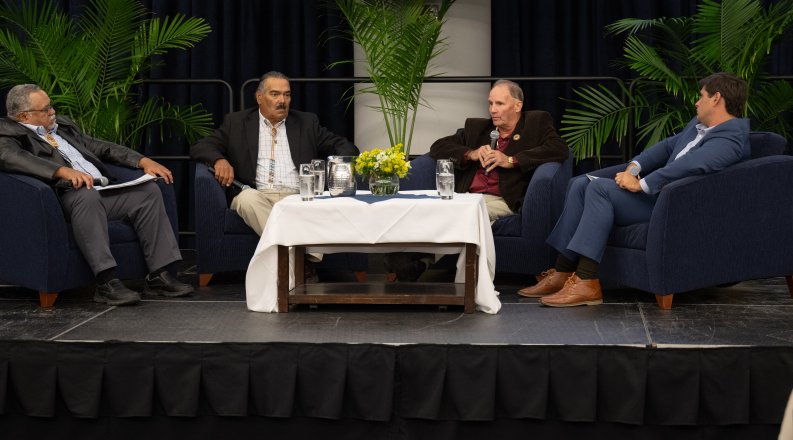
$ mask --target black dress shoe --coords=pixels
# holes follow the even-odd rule
[[[307,257],[304,261],[304,284],[314,284],[319,282],[319,278],[316,269],[316,263],[311,261]]]
[[[190,284],[183,283],[173,276],[167,271],[163,271],[157,276],[152,278],[151,275],[147,275],[144,281],[144,293],[148,295],[171,297],[171,298],[187,296],[195,290]]]
[[[427,270],[428,264],[421,259],[429,254],[410,252],[403,252],[401,253],[392,253],[384,255],[384,263],[387,272],[392,272],[396,274],[396,278],[401,282],[416,282],[421,275]]]
[[[100,303],[106,303],[113,306],[128,305],[135,304],[139,302],[141,298],[139,293],[128,288],[118,279],[112,279],[106,283],[97,285],[94,297],[94,301]]]

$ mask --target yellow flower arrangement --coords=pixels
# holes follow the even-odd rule
[[[408,173],[410,166],[409,162],[406,160],[403,145],[400,143],[384,150],[377,148],[369,151],[365,151],[358,156],[355,162],[355,172],[360,175],[373,175],[379,178],[387,178],[395,174],[400,178],[404,178]]]

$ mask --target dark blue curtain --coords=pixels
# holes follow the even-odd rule
[[[526,76],[609,76],[628,81],[631,77],[629,71],[616,65],[615,60],[621,59],[624,36],[606,35],[605,26],[622,18],[649,18],[690,16],[696,12],[698,0],[659,0],[653,1],[631,0],[535,0],[527,2],[520,0],[492,0],[492,65],[491,74],[495,77]],[[538,108],[551,112],[558,125],[566,105],[565,99],[573,98],[572,89],[586,83],[582,81],[556,81],[521,83],[526,96],[524,108]],[[793,75],[793,33],[789,32],[772,53],[767,70],[770,75]],[[616,145],[604,149],[604,154],[622,154]],[[606,81],[595,81],[594,83],[609,83]]]
[[[221,79],[232,87],[233,104],[229,104],[229,92],[219,84],[184,85],[178,84],[148,84],[141,92],[143,96],[159,95],[176,104],[199,103],[214,115],[216,126],[227,112],[240,109],[242,98],[247,106],[253,105],[254,84],[250,84],[241,92],[243,84],[269,70],[278,70],[293,78],[293,108],[317,113],[322,123],[335,132],[351,138],[353,134],[353,116],[341,99],[349,83],[302,83],[296,80],[306,77],[336,78],[352,76],[352,67],[344,66],[329,70],[325,67],[333,61],[352,58],[352,44],[342,39],[328,39],[329,31],[341,25],[341,21],[326,0],[271,0],[267,1],[251,0],[143,0],[143,4],[156,16],[173,15],[177,13],[205,18],[212,27],[212,33],[192,50],[171,52],[165,56],[163,65],[150,73],[152,79],[170,78]],[[620,57],[622,38],[605,35],[604,26],[624,17],[652,18],[690,15],[696,11],[697,0],[492,0],[492,75],[496,77],[523,76],[613,76],[625,79],[628,73],[612,64]],[[582,85],[580,81],[527,82],[522,84],[526,93],[526,107],[550,110],[558,124],[565,106],[564,98],[571,98],[571,88]],[[180,201],[181,230],[192,231],[192,167],[184,161],[167,161],[180,178],[176,191]],[[793,35],[787,35],[772,55],[768,68],[769,74],[793,75]],[[143,152],[150,155],[186,155],[189,147],[183,139],[168,137],[161,143],[157,134]],[[60,4],[71,14],[78,15],[86,0],[61,0]]]

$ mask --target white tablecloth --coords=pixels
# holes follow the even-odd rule
[[[480,194],[458,193],[450,200],[441,200],[435,191],[405,191],[394,197],[378,197],[369,195],[368,191],[358,191],[356,197],[330,197],[328,193],[311,201],[301,201],[299,195],[290,196],[275,204],[246,274],[247,308],[253,311],[277,312],[277,245],[289,246],[307,244],[361,244],[426,242],[433,243],[472,243],[478,245],[478,277],[475,299],[478,311],[494,314],[502,307],[493,283],[495,271],[495,255],[493,237],[484,201]],[[331,249],[322,247],[316,250],[326,253],[359,251],[368,252],[391,252],[412,251],[427,252],[429,248]],[[456,284],[464,282],[464,259],[462,253],[457,262]],[[294,288],[293,253],[290,251],[290,290]],[[456,253],[461,249],[440,248],[431,250],[437,253]]]

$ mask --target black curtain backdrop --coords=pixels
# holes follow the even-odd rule
[[[352,138],[353,134],[353,113],[341,98],[349,83],[303,83],[296,80],[312,77],[331,78],[352,77],[352,66],[343,66],[329,70],[325,67],[331,62],[352,57],[352,44],[342,39],[328,39],[329,31],[341,24],[338,14],[327,5],[333,1],[247,0],[141,0],[154,15],[163,16],[179,13],[206,18],[212,27],[212,34],[190,51],[171,51],[163,60],[165,64],[151,72],[150,79],[219,79],[232,86],[233,108],[229,108],[229,92],[220,84],[181,85],[167,84],[149,84],[141,90],[142,96],[159,95],[176,104],[200,104],[213,114],[217,126],[227,112],[240,109],[240,90],[244,82],[271,70],[278,70],[293,78],[293,108],[318,113],[321,122],[336,133]],[[492,76],[497,77],[524,76],[612,76],[629,80],[629,72],[612,64],[621,54],[622,38],[605,35],[604,26],[624,17],[652,18],[690,15],[696,11],[697,0],[492,0]],[[582,81],[556,81],[522,83],[526,95],[526,107],[551,111],[558,124],[566,104],[562,98],[572,98],[571,90]],[[192,164],[182,160],[170,160],[163,162],[175,171],[181,231],[193,231],[192,182]],[[768,68],[770,75],[793,75],[793,36],[789,33],[773,53]],[[167,136],[164,142],[159,142],[159,133],[153,133],[153,140],[142,151],[150,155],[187,155],[189,147],[183,139]],[[71,14],[78,15],[88,0],[60,0],[60,4]],[[242,93],[247,106],[253,105],[254,83]],[[604,150],[604,154],[621,154],[614,148]],[[182,247],[193,247],[189,237]]]

